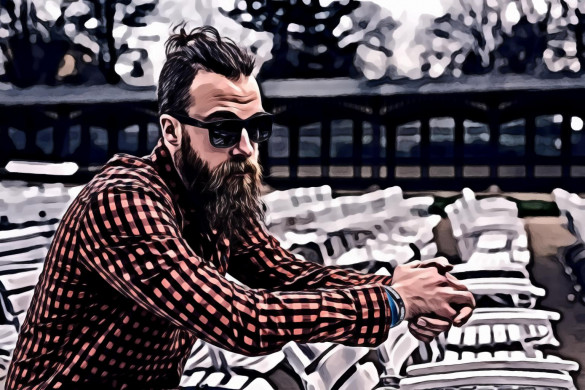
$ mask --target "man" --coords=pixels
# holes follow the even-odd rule
[[[259,355],[276,351],[288,342],[334,342],[349,345],[376,346],[387,339],[389,328],[404,318],[411,320],[410,331],[427,342],[453,324],[460,325],[467,320],[474,305],[473,296],[447,272],[450,268],[444,258],[397,267],[394,277],[364,274],[299,260],[281,247],[263,226],[260,193],[261,176],[258,161],[258,144],[270,136],[271,119],[262,106],[257,82],[251,75],[254,60],[231,41],[220,38],[215,28],[205,27],[173,35],[167,43],[167,60],[161,73],[158,94],[162,136],[151,155],[141,158],[120,154],[111,159],[78,196],[64,216],[53,241],[22,329],[8,374],[6,389],[106,388],[111,389],[165,389],[178,387],[183,367],[196,338],[244,355]],[[227,281],[226,271],[246,284],[248,288]]]

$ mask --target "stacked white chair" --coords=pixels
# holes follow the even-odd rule
[[[571,231],[580,241],[584,241],[585,235],[585,199],[581,198],[578,194],[568,192],[562,189],[558,188],[552,192],[555,201],[562,215],[565,219],[565,222]]]
[[[29,306],[51,242],[59,222],[68,206],[81,190],[82,186],[66,187],[62,184],[46,184],[34,186],[18,181],[0,181],[0,306],[3,312],[4,323],[0,324],[0,381],[4,380],[17,339],[18,333],[26,315]]]
[[[280,241],[282,246],[308,259],[328,265],[354,266],[360,263],[373,263],[378,262],[388,264],[391,268],[415,258],[425,259],[434,257],[437,251],[436,245],[433,241],[433,229],[441,219],[438,215],[428,215],[428,208],[433,202],[433,197],[419,197],[404,199],[400,187],[392,187],[357,196],[343,196],[326,201],[307,203],[301,206],[283,209],[268,216],[268,228]],[[369,272],[374,269],[366,268]]]
[[[293,210],[303,205],[315,202],[326,201],[332,199],[332,190],[330,186],[325,185],[318,187],[303,187],[280,191],[274,191],[263,196],[263,200],[267,208],[268,215],[288,210]]]
[[[585,203],[585,199],[581,198],[578,194],[570,193],[562,189],[556,188],[552,194],[554,199],[559,209],[563,223],[568,230],[574,235],[576,239],[575,243],[565,248],[559,259],[564,266],[567,273],[573,283],[573,287],[574,293],[568,297],[572,300],[577,296],[582,303],[585,303]]]
[[[199,388],[207,386],[224,389],[243,390],[272,390],[276,389],[267,379],[269,373],[273,371],[284,359],[284,353],[280,351],[266,356],[249,357],[229,352],[198,339],[193,347],[191,355],[185,365],[180,384],[181,388]]]
[[[578,366],[575,362],[564,360],[552,355],[544,356],[541,349],[550,346],[559,346],[558,342],[554,336],[551,321],[559,320],[560,316],[556,313],[532,309],[502,308],[483,309],[479,308],[464,327],[451,329],[444,344],[440,348],[444,348],[444,356],[440,361],[423,364],[413,365],[407,368],[408,376],[400,382],[400,389],[457,388],[492,385],[496,388],[509,388],[509,386],[521,386],[533,388],[548,388],[575,389],[572,379],[568,372],[577,370]]]
[[[339,344],[327,343],[299,344],[292,342],[284,346],[283,350],[293,368],[299,375],[306,390],[323,390],[335,388],[351,390],[352,389],[371,389],[376,386],[379,381],[378,372],[373,362],[358,363],[370,352],[370,348],[360,347],[347,347]],[[350,372],[349,378],[344,377]]]
[[[526,266],[530,258],[527,246],[528,242],[522,219],[518,218],[518,211],[515,203],[500,197],[495,197],[478,200],[469,188],[464,188],[462,197],[446,207],[445,211],[451,223],[454,237],[457,241],[460,257],[464,263],[486,262],[486,266],[493,265],[495,269],[508,268],[513,271]],[[509,255],[509,260],[505,256],[494,259],[493,253],[505,253]]]
[[[445,208],[452,225],[462,263],[455,266],[454,272],[474,294],[478,307],[466,325],[461,328],[451,328],[447,335],[434,342],[435,346],[440,352],[423,363],[411,365],[406,369],[407,375],[400,382],[400,389],[421,389],[444,388],[454,389],[475,388],[521,388],[542,389],[546,388],[575,389],[570,372],[579,369],[576,363],[542,353],[545,348],[560,346],[553,333],[552,322],[561,319],[558,313],[535,309],[538,298],[543,297],[546,291],[531,284],[526,267],[531,259],[527,250],[527,237],[515,203],[502,198],[490,198],[478,200],[470,189],[464,189],[462,198]]]

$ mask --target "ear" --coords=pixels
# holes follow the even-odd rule
[[[182,137],[182,131],[184,131],[183,125],[175,118],[167,114],[162,114],[159,119],[162,131],[162,135],[165,141],[169,144],[175,147],[179,148],[181,143]]]

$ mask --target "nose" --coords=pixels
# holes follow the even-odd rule
[[[232,151],[232,155],[242,155],[247,158],[252,156],[254,152],[254,148],[249,138],[248,131],[244,128],[242,131],[239,143],[236,145]]]

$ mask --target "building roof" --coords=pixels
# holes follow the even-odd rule
[[[347,78],[265,80],[261,84],[264,95],[269,98],[359,96],[387,96],[405,94],[434,94],[542,90],[585,89],[585,75],[576,77],[541,78],[527,75],[486,75],[457,78],[444,78],[433,80],[426,79],[416,80],[401,80],[383,83]],[[0,105],[75,104],[134,102],[146,101],[151,102],[156,101],[156,91],[154,87],[146,89],[133,89],[129,87],[108,85],[80,86],[36,86],[26,89],[14,88],[6,84],[0,84]]]

